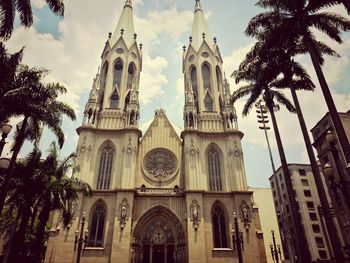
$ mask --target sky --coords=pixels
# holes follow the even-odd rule
[[[23,62],[31,66],[41,67],[51,70],[45,81],[59,82],[67,87],[68,93],[61,97],[62,101],[70,104],[76,111],[77,121],[64,120],[63,127],[66,137],[66,141],[61,153],[67,155],[75,150],[78,140],[76,129],[81,125],[83,112],[92,84],[93,79],[101,62],[100,57],[109,32],[113,32],[124,4],[124,0],[65,0],[65,18],[57,17],[48,9],[45,0],[32,0],[35,24],[29,29],[22,28],[17,23],[11,39],[4,44],[10,52],[14,52],[25,46]],[[134,20],[139,43],[143,43],[143,69],[140,82],[141,124],[153,118],[155,109],[163,107],[171,121],[181,128],[183,127],[183,113],[184,93],[182,67],[182,46],[188,45],[193,20],[194,0],[133,0]],[[263,10],[255,6],[255,0],[201,0],[211,35],[217,37],[227,77],[236,69],[256,40],[245,35],[244,31],[250,19]],[[245,135],[242,141],[248,185],[255,187],[268,187],[272,170],[264,134],[258,127],[254,109],[248,117],[242,117],[241,113],[245,100],[243,99],[234,104],[239,115],[239,128]],[[327,58],[323,69],[339,112],[350,111],[350,34],[343,34],[344,42],[341,46],[332,42],[324,35],[316,34],[320,39],[325,41],[340,54],[341,58]],[[282,109],[276,113],[288,163],[309,163],[306,151],[296,116]],[[327,109],[315,73],[308,56],[302,56],[297,58],[306,68],[317,86],[315,92],[299,92],[299,97],[309,131],[326,113]],[[276,168],[280,165],[273,132],[269,130],[269,136]],[[45,151],[54,138],[51,133],[45,132],[40,146]],[[340,5],[331,10],[347,16],[345,9]],[[233,79],[228,78],[232,92],[238,88]],[[31,149],[31,145],[26,144],[21,155],[23,156]],[[287,90],[286,96],[291,97]]]

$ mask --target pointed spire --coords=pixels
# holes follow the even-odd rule
[[[120,37],[124,37],[123,38],[128,48],[133,44],[135,40],[134,37],[135,34],[133,17],[132,6],[132,0],[126,0],[123,10],[121,14],[117,25],[112,36],[109,41],[110,41],[110,45],[112,46],[117,42]]]
[[[192,39],[191,44],[195,50],[198,50],[202,44],[204,40],[207,42],[210,47],[213,47],[214,45],[212,38],[210,34],[206,20],[204,14],[200,0],[196,0],[194,17],[192,29],[192,36],[191,34]]]

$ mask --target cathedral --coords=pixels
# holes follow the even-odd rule
[[[74,217],[69,229],[61,229],[58,214],[51,217],[51,230],[44,262],[67,263],[76,262],[77,252],[74,248],[75,237],[81,230],[83,221],[86,238],[80,261],[84,263],[217,263],[240,262],[237,241],[242,247],[242,255],[245,263],[266,263],[266,257],[258,210],[253,201],[253,192],[248,190],[241,143],[244,134],[238,129],[236,110],[230,102],[230,87],[223,73],[223,61],[216,39],[211,38],[200,0],[195,1],[193,25],[188,47],[183,50],[183,73],[185,98],[183,109],[184,129],[180,129],[169,120],[164,109],[156,109],[152,122],[140,125],[139,89],[146,88],[139,85],[142,72],[142,45],[137,43],[137,35],[134,29],[132,0],[126,0],[114,32],[110,34],[103,49],[99,71],[94,79],[88,101],[85,107],[83,123],[77,130],[79,137],[75,177],[89,183],[93,189],[93,197],[81,196],[76,204]]]

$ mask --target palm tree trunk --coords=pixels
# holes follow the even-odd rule
[[[328,233],[334,256],[335,261],[341,263],[345,262],[343,253],[341,248],[342,246],[337,233],[337,230],[334,223],[333,218],[327,197],[324,187],[320,172],[319,167],[316,161],[309,135],[296,92],[292,81],[290,81],[290,88],[293,100],[296,110],[299,122],[302,132],[310,162],[315,181],[319,196],[321,205],[323,212]]]
[[[306,41],[305,41],[314,67],[324,96],[335,131],[336,134],[341,147],[340,147],[344,157],[346,166],[350,167],[350,145],[346,134],[343,126],[340,119],[339,114],[337,110],[329,89],[328,85],[325,78],[320,64],[316,55],[316,48],[312,42],[309,38],[305,37]],[[350,200],[350,194],[347,185],[343,185],[342,190],[343,194],[346,199]],[[340,181],[346,182],[346,178],[342,178],[344,173],[343,171],[339,172]],[[347,172],[345,168],[345,173]]]
[[[28,121],[28,116],[25,116],[20,130],[19,133],[18,140],[15,145],[8,170],[6,176],[4,176],[4,179],[3,184],[0,190],[0,219],[2,214],[8,189],[10,183],[13,176],[15,164],[16,164],[16,160],[24,140],[24,136]]]
[[[25,241],[25,236],[28,224],[31,214],[31,210],[30,205],[26,205],[23,209],[22,217],[20,225],[18,230],[16,234],[15,232],[14,240],[11,241],[17,245],[13,246],[12,247],[12,243],[10,244],[9,244],[11,248],[10,253],[10,257],[8,262],[21,262],[21,258],[24,253],[25,255],[25,249],[24,245]],[[3,262],[6,263],[6,261]]]
[[[36,233],[36,238],[34,246],[34,253],[33,260],[32,262],[36,263],[40,263],[43,255],[45,231],[46,225],[48,221],[50,213],[50,204],[47,204],[47,199],[46,202],[39,215],[39,224],[38,229]]]
[[[295,233],[294,238],[296,242],[298,253],[298,262],[303,263],[311,263],[311,258],[309,249],[307,245],[307,241],[305,236],[304,229],[300,223],[301,222],[301,218],[299,213],[298,208],[293,189],[293,186],[290,173],[288,167],[283,146],[278,127],[273,107],[274,103],[273,104],[272,98],[265,98],[265,101],[270,113],[275,135],[281,162],[286,188],[291,210],[293,225],[295,229]]]

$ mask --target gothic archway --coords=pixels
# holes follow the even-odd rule
[[[182,263],[187,262],[186,230],[184,226],[175,214],[165,207],[160,205],[155,207],[154,207],[145,213],[138,221],[133,232],[132,247],[133,247],[132,256],[132,263]]]

